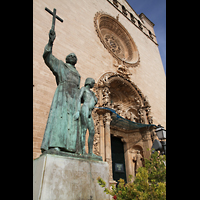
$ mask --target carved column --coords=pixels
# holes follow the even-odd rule
[[[103,88],[100,84],[99,86],[99,106],[101,107],[103,103],[102,97],[104,96],[102,94]]]
[[[112,163],[111,146],[111,140],[110,127],[110,123],[112,119],[111,118],[110,112],[106,112],[104,116],[105,116],[104,121],[105,119],[105,160],[109,165],[109,183],[110,185],[109,186],[111,190],[111,185],[113,185],[114,183],[115,187],[117,183],[114,179],[113,181]]]
[[[110,125],[111,119],[110,112],[106,112],[104,116],[105,116],[105,161],[108,162],[109,166],[109,175],[110,173],[109,178],[111,180],[113,180],[112,169],[112,163],[111,148],[111,140],[110,129]]]
[[[100,156],[102,156],[102,160],[105,161],[105,145],[104,130],[103,116],[102,112],[99,116],[100,122]]]
[[[128,181],[128,178],[130,174],[133,175],[134,175],[132,172],[132,168],[133,168],[132,164],[131,151],[130,153],[131,145],[133,145],[129,142],[128,137],[126,138],[122,138],[121,140],[124,144],[124,154],[125,162],[126,170],[125,168],[126,172],[126,177]]]
[[[145,124],[149,124],[148,123],[146,115],[146,111],[144,107],[143,109],[143,119]]]
[[[102,100],[103,102],[102,106],[106,107],[110,107],[110,100],[109,93],[110,95],[109,87],[107,86],[103,88],[102,93],[102,97],[103,95]]]
[[[151,130],[141,130],[140,132],[142,133],[143,137],[143,145],[145,148],[144,147],[144,151],[143,155],[144,153],[144,158],[149,158],[151,154],[152,141],[151,136]],[[147,151],[147,148],[151,149],[149,150],[151,151]]]

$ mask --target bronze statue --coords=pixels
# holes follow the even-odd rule
[[[93,88],[95,83],[95,80],[92,78],[87,78],[85,82],[85,83],[84,87],[81,88],[77,103],[77,111],[74,116],[74,119],[77,120],[79,119],[79,116],[81,116],[81,132],[80,141],[83,155],[86,154],[85,149],[85,137],[87,129],[89,130],[88,147],[88,152],[89,156],[96,157],[100,157],[94,154],[93,153],[93,141],[95,132],[94,123],[92,117],[92,111],[97,103],[97,99],[93,91],[90,90],[90,88]],[[82,107],[81,108],[81,103],[83,103]]]
[[[75,101],[78,97],[80,86],[80,75],[75,66],[77,62],[77,56],[73,53],[69,54],[66,58],[66,63],[52,55],[52,51],[53,43],[56,37],[54,28],[55,24],[55,12],[53,16],[52,28],[49,33],[49,39],[48,43],[45,47],[44,51],[43,56],[45,63],[53,73],[56,79],[57,86],[51,106],[47,123],[41,147],[42,152],[46,151],[53,147],[57,151],[76,152],[77,148],[76,144],[77,140],[77,131],[79,127],[77,121],[73,121],[73,116],[76,109]]]
[[[93,141],[95,132],[93,119],[91,114],[93,109],[97,102],[97,99],[94,93],[89,89],[94,87],[95,81],[91,78],[87,78],[85,82],[85,86],[80,89],[80,79],[81,77],[75,66],[77,62],[77,58],[74,53],[70,53],[66,58],[66,63],[60,60],[53,56],[52,51],[53,43],[56,37],[55,30],[55,19],[57,18],[60,22],[64,21],[56,15],[56,9],[53,10],[53,12],[46,8],[44,9],[53,15],[52,27],[49,33],[49,40],[47,44],[44,49],[43,58],[45,63],[53,73],[56,79],[57,87],[54,95],[49,114],[43,139],[42,143],[41,148],[42,153],[50,153],[62,155],[67,156],[71,156],[80,157],[93,159],[102,160],[102,157],[93,154]],[[88,142],[89,150],[88,156],[85,151],[85,135],[88,128],[89,130],[89,138]],[[81,107],[81,103],[83,103],[82,109]]]

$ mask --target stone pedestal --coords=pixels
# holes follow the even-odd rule
[[[79,158],[64,157],[64,156],[46,154],[41,156],[33,161],[33,200],[109,200],[109,195],[103,192],[105,190],[97,183],[97,177],[100,176],[106,183],[106,187],[109,187],[109,168],[108,163],[101,161],[95,161]]]

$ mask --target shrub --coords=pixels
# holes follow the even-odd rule
[[[165,200],[166,198],[166,156],[164,155],[159,155],[158,152],[154,152],[151,156],[151,158],[149,159],[145,159],[145,166],[139,168],[134,181],[132,180],[134,176],[130,175],[129,176],[128,183],[124,183],[126,182],[122,179],[119,179],[119,183],[117,187],[116,188],[113,184],[111,190],[107,188],[104,189],[104,192],[111,195],[113,199],[120,200]],[[97,179],[99,184],[101,187],[105,187],[105,181],[99,177]]]

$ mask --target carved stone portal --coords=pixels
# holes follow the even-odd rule
[[[124,118],[137,123],[149,124],[153,123],[153,118],[151,114],[151,107],[147,98],[135,84],[119,72],[107,72],[101,76],[97,83],[93,89],[98,99],[97,107],[107,107],[115,110],[118,114]],[[109,163],[110,175],[110,181],[112,181],[112,160],[110,138],[109,140],[111,134],[116,137],[120,137],[124,144],[124,152],[125,158],[126,172],[127,176],[133,173],[134,164],[133,159],[132,150],[135,145],[138,145],[142,148],[138,150],[140,150],[145,158],[149,156],[147,149],[152,146],[152,141],[151,136],[153,136],[153,131],[144,129],[139,130],[139,129],[129,131],[124,129],[121,127],[116,127],[111,123],[112,119],[111,115],[109,110],[97,109],[93,112],[93,118],[95,123],[95,127],[94,146],[94,154],[102,156],[103,160]]]
[[[118,114],[126,119],[139,123],[147,123],[152,124],[153,122],[153,118],[151,115],[151,107],[148,100],[147,101],[147,96],[144,96],[141,91],[137,86],[137,85],[132,82],[127,78],[126,78],[120,73],[108,72],[103,75],[100,78],[95,89],[95,92],[99,99],[97,106],[98,107],[108,107],[114,109]]]

